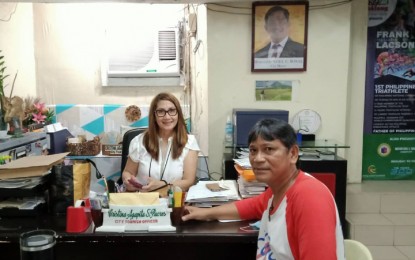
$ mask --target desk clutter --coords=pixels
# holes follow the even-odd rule
[[[69,138],[67,141],[67,150],[70,154],[72,156],[81,156],[86,155],[93,156],[99,154],[101,151],[101,145],[100,138],[97,136],[92,139],[94,140],[90,140],[88,141],[83,137],[78,137]]]
[[[37,215],[43,212],[47,212],[51,177],[51,171],[52,166],[58,164],[68,153],[45,156],[43,155],[26,157],[21,158],[4,165],[0,165],[0,217],[25,216],[32,216]]]
[[[9,217],[20,216],[34,216],[46,211],[47,205],[47,195],[45,194],[47,191],[47,184],[51,175],[47,173],[43,176],[0,180],[0,217],[11,216]]]
[[[187,194],[185,202],[190,203],[196,206],[201,207],[210,207],[215,206],[234,201],[241,200],[241,198],[239,195],[236,182],[233,180],[222,180],[220,181],[200,181],[195,185],[191,186]]]
[[[249,160],[247,156],[247,150],[242,150],[238,153],[241,158],[234,159],[234,166],[238,174],[237,182],[240,194],[242,198],[247,198],[255,196],[265,191],[268,186],[264,183],[258,182],[255,177],[255,175],[252,170]]]
[[[108,232],[162,232],[175,231],[177,226],[182,225],[182,218],[185,203],[190,203],[196,206],[210,207],[242,199],[238,191],[238,186],[235,180],[209,181],[200,181],[191,187],[188,192],[184,192],[178,187],[171,187],[163,198],[160,191],[144,193],[109,193],[108,185],[104,193],[95,194],[91,189],[91,169],[95,167],[97,174],[99,171],[90,159],[71,160],[65,159],[69,153],[61,153],[50,155],[25,157],[0,166],[0,217],[29,216],[47,214],[54,216],[66,215],[66,233]],[[98,181],[106,178],[96,177]],[[64,163],[70,161],[69,165]]]
[[[322,160],[335,160],[336,155],[334,154],[336,153],[327,149],[315,149],[305,148],[301,148],[300,151],[299,155],[302,161],[303,160],[310,160],[312,161],[317,160],[315,161]]]
[[[50,149],[48,150],[51,154],[63,152],[69,152],[69,156],[94,156],[101,153],[108,156],[120,156],[122,149],[122,134],[117,131],[104,132],[92,137],[90,137],[85,134],[72,134],[68,129],[63,127],[60,123],[55,123],[44,127],[48,136]]]

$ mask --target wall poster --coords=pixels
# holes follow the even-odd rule
[[[306,71],[307,49],[307,34],[308,12],[309,5],[307,1],[266,1],[262,2],[254,2],[252,6],[252,51],[251,72]]]
[[[369,0],[369,14],[365,98],[363,154],[362,176],[364,180],[374,180],[415,179],[415,8],[413,0]]]
[[[299,81],[279,80],[257,80],[255,83],[255,97],[256,101],[293,101],[293,89],[299,85]]]

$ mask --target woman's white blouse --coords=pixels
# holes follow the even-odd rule
[[[162,179],[170,183],[176,180],[182,179],[184,169],[184,160],[189,151],[189,150],[200,151],[197,141],[194,135],[188,135],[188,140],[182,153],[177,159],[173,160],[170,151],[172,144],[172,136],[168,140],[167,154],[169,155],[165,163],[162,159],[162,155],[160,152],[158,161],[152,160],[143,143],[143,138],[144,134],[143,132],[130,141],[129,152],[129,156],[134,162],[139,163],[137,178],[140,183],[146,184],[149,176],[156,179]],[[161,142],[160,138],[159,142]]]

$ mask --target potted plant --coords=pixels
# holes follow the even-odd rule
[[[0,51],[0,131],[3,130],[7,130],[7,125],[4,118],[5,112],[4,103],[5,95],[4,90],[5,86],[4,79],[5,79],[10,75],[5,75],[5,70],[6,68],[4,64],[4,57],[5,56],[1,55],[1,49]]]
[[[22,124],[30,130],[33,130],[44,127],[44,125],[51,124],[53,120],[54,115],[54,111],[47,108],[45,104],[46,103],[41,102],[39,98],[31,99],[33,98],[27,97],[25,100],[25,119]]]

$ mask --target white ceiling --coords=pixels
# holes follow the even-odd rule
[[[0,0],[0,2],[22,2],[45,3],[88,3],[86,2],[93,3],[100,3],[98,2],[105,3],[113,2],[136,3],[157,3],[161,4],[168,3],[182,4],[193,3],[197,4],[212,3],[239,3],[254,2],[254,0],[198,0],[4,0],[6,1]],[[287,0],[290,1],[299,1],[297,0]]]
[[[227,2],[231,2],[228,0],[190,0],[192,1],[186,0],[7,0],[7,2],[22,2],[45,3],[109,3],[113,2],[118,3],[161,3],[159,4],[170,3],[182,4],[189,3],[210,3]],[[236,1],[231,1],[234,2],[248,2],[248,0],[238,0]]]

